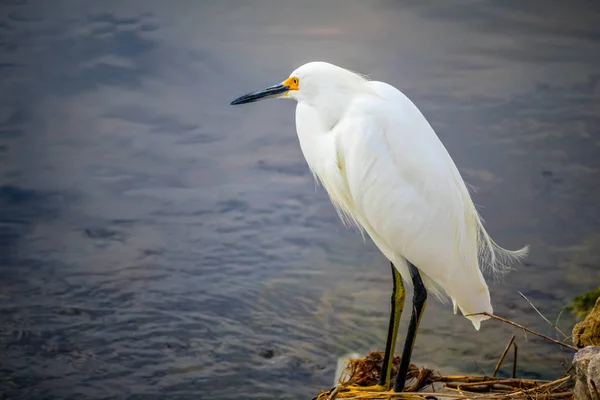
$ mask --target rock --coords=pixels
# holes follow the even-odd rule
[[[594,306],[585,319],[575,325],[572,332],[573,338],[573,343],[579,348],[587,346],[600,346],[600,296],[596,301]]]
[[[587,346],[576,353],[573,359],[573,364],[576,376],[576,381],[574,391],[574,396],[575,400],[600,400],[600,346]]]
[[[275,353],[276,352],[272,349],[264,349],[259,352],[259,354],[260,356],[266,359],[270,359],[274,357]]]
[[[348,361],[351,359],[361,358],[360,353],[352,352],[338,358],[336,370],[334,379],[333,386],[337,386],[340,380],[346,380],[350,377],[343,372],[345,372]]]

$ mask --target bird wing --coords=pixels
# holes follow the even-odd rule
[[[465,312],[491,311],[487,286],[479,269],[478,256],[482,248],[488,248],[494,256],[501,251],[503,255],[521,256],[495,246],[485,231],[458,170],[447,151],[423,115],[409,99],[392,86],[379,82],[371,82],[379,96],[366,95],[357,97],[344,117],[334,129],[339,164],[344,175],[352,204],[347,206],[384,253],[391,253],[398,258],[404,258],[417,266],[426,279],[426,286],[435,292],[444,291]]]
[[[464,208],[460,198],[451,184],[442,158],[436,156],[436,146],[427,146],[426,128],[402,109],[395,115],[386,113],[387,103],[368,97],[356,101],[347,117],[340,121],[336,134],[338,159],[337,163],[342,166],[352,201],[352,209],[367,232],[376,234],[394,254],[404,257],[437,282],[445,282],[450,270],[438,268],[442,260],[457,256],[453,243],[461,239],[457,233],[469,234],[459,225],[464,225]],[[476,247],[469,264],[476,265]]]

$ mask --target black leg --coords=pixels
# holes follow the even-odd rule
[[[402,312],[404,307],[405,296],[405,292],[401,276],[398,271],[392,263],[390,262],[393,276],[393,289],[391,299],[391,309],[390,318],[383,365],[378,384],[389,390],[394,353],[397,335]]]
[[[427,291],[423,283],[418,270],[414,265],[409,262],[409,268],[414,288],[413,301],[413,308],[409,326],[405,342],[400,365],[393,389],[395,392],[399,392],[403,391],[406,377],[408,370],[416,336],[421,317],[425,307],[427,298]]]

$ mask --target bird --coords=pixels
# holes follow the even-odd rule
[[[467,186],[449,153],[421,111],[403,92],[391,85],[327,62],[313,61],[298,67],[282,82],[238,97],[229,105],[239,105],[271,98],[291,99],[296,101],[295,122],[300,148],[311,172],[326,191],[343,224],[365,232],[390,263],[393,280],[390,317],[381,375],[377,383],[365,390],[403,392],[417,332],[429,293],[442,300],[451,299],[455,315],[459,309],[478,331],[481,323],[493,313],[489,289],[482,271],[503,272],[527,255],[528,245],[514,251],[501,248],[487,233]],[[391,376],[397,335],[406,296],[404,282],[413,287],[413,306],[399,367],[391,388]]]

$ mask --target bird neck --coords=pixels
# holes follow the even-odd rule
[[[324,125],[323,120],[317,109],[306,102],[299,102],[296,109],[296,127],[301,149],[310,168],[313,173],[319,174],[323,167],[323,163],[333,156],[334,149],[333,142],[330,134],[331,130]]]
[[[352,97],[348,92],[346,96],[337,92],[336,94],[329,94],[316,97],[310,104],[316,111],[322,126],[325,131],[331,131],[337,124],[340,121],[349,105]]]
[[[304,100],[310,106],[316,111],[322,126],[327,131],[331,131],[335,126],[343,117],[346,111],[356,96],[369,90],[363,79],[357,78],[340,82],[324,84],[319,90]]]

